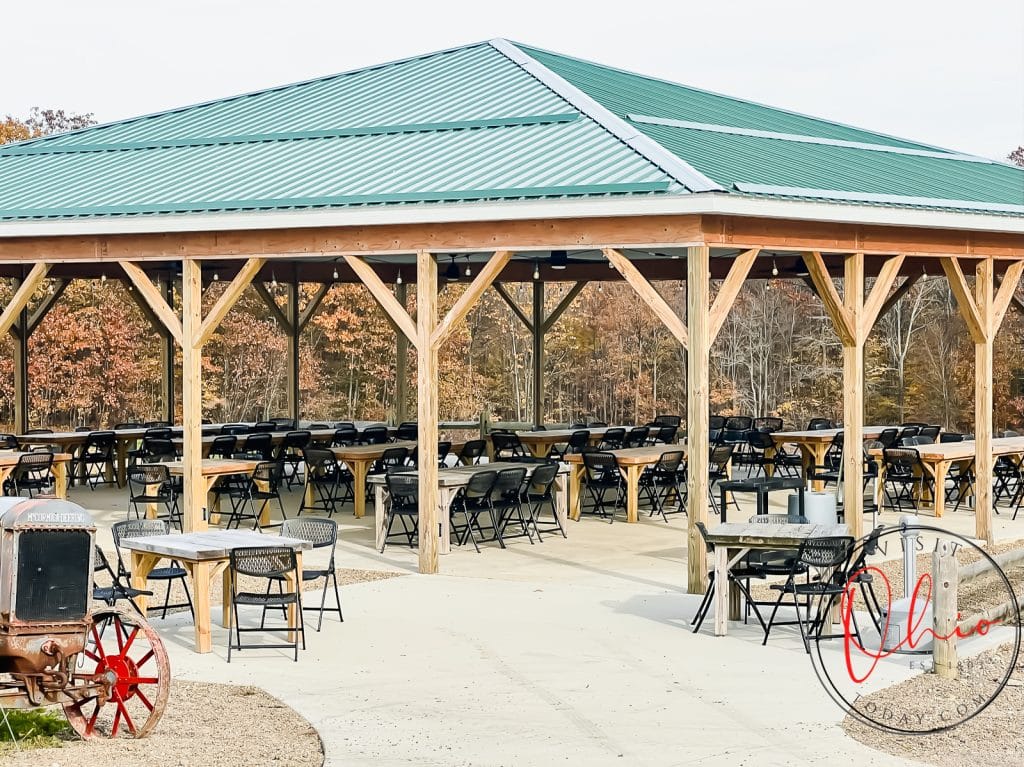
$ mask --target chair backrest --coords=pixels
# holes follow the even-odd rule
[[[358,429],[351,425],[336,428],[332,442],[332,446],[351,446],[357,443],[359,439]]]
[[[725,444],[721,445],[715,445],[710,448],[709,465],[710,470],[720,473],[724,473],[732,457],[735,445],[730,444]]]
[[[654,466],[655,471],[674,474],[678,469],[685,457],[683,451],[670,451],[662,454]]]
[[[626,436],[626,429],[621,427],[608,428],[602,439],[602,446],[608,449],[617,449],[623,446]]]
[[[226,424],[221,427],[221,434],[240,435],[247,434],[250,432],[250,428],[244,424]]]
[[[272,460],[274,452],[273,437],[271,433],[264,432],[250,434],[247,438],[242,449],[247,453],[254,454],[258,454],[265,460]]]
[[[638,426],[630,429],[624,440],[624,447],[630,448],[643,446],[646,442],[650,432],[650,428],[646,426]]]
[[[329,424],[325,423],[311,423],[308,428],[311,430],[327,430],[333,428]]]
[[[830,419],[818,417],[810,419],[806,430],[822,430],[835,428],[833,423]]]
[[[715,415],[710,415],[708,419],[708,426],[709,430],[720,430],[724,428],[726,420],[726,417]]]
[[[756,515],[749,518],[749,522],[755,524],[808,524],[808,519],[803,516],[797,516],[791,517],[787,514],[773,513],[768,514]]]
[[[659,443],[668,444],[673,444],[676,440],[678,430],[678,426],[670,425],[664,425],[658,427],[656,434],[654,436],[654,440]]]
[[[921,422],[907,421],[900,424],[901,428],[906,428],[915,427],[919,429],[924,427],[928,425],[927,423]]]
[[[487,498],[492,492],[497,480],[498,472],[493,470],[484,470],[486,471],[475,472],[470,478],[464,490],[464,495],[468,498],[480,500]]]
[[[338,465],[334,455],[330,450],[309,447],[302,449],[302,454],[310,477],[315,478],[323,478],[332,476]]]
[[[485,440],[481,439],[470,440],[465,443],[459,454],[460,461],[474,463],[486,452],[487,444]]]
[[[77,426],[74,430],[76,433],[91,432],[93,431],[93,427],[85,425]]]
[[[747,439],[748,443],[753,449],[761,451],[766,449],[775,447],[775,442],[770,432],[766,432],[758,430],[751,430],[747,435]]]
[[[908,444],[904,441],[909,438],[918,436],[921,427],[914,425],[909,426],[902,426],[898,435],[897,444]]]
[[[312,439],[311,431],[305,430],[298,430],[296,431],[291,431],[285,434],[281,441],[280,446],[281,451],[302,449],[308,446]]]
[[[136,429],[142,428],[142,424],[138,422],[120,422],[122,423],[117,423],[112,427],[115,431],[119,430],[123,430]]]
[[[364,444],[383,444],[389,442],[388,429],[386,426],[381,425],[379,426],[369,426],[364,429],[361,435],[360,441]]]
[[[494,431],[491,436],[495,457],[499,458],[524,455],[525,451],[518,435],[512,432]]]
[[[403,422],[397,427],[396,434],[396,440],[409,440],[414,441],[418,439],[418,422]]]
[[[770,433],[783,430],[783,419],[778,417],[760,417],[753,420],[753,429]]]
[[[597,451],[587,451],[582,454],[582,459],[588,479],[596,479],[607,476],[614,476],[612,473],[618,474],[618,464],[615,455],[607,452]]]
[[[269,419],[270,423],[274,424],[276,430],[293,430],[297,428],[296,420],[289,417],[277,417]]]
[[[171,428],[171,423],[167,421],[163,420],[155,420],[153,421],[148,421],[143,424],[143,427],[148,429],[153,428]]]
[[[501,496],[507,496],[518,495],[526,476],[527,471],[524,467],[499,470],[497,476],[494,486],[494,492]]]
[[[388,471],[385,476],[385,481],[389,496],[393,502],[412,505],[418,504],[419,483],[418,476],[405,472]]]
[[[115,546],[120,551],[121,540],[152,536],[166,535],[169,531],[169,526],[167,520],[151,519],[134,519],[118,521],[112,525],[111,531]]]
[[[567,445],[567,452],[577,453],[590,443],[590,430],[582,429],[574,432],[570,436]]]
[[[229,553],[230,570],[233,574],[267,578],[279,578],[297,570],[297,559],[295,551],[289,547],[262,546],[264,547],[249,547],[232,549]],[[235,589],[235,578],[232,578],[232,585]]]
[[[209,453],[210,457],[220,457],[227,458],[234,454],[237,443],[237,437],[233,435],[220,435],[213,439]]]
[[[273,421],[258,421],[251,427],[250,431],[255,432],[260,432],[267,431],[272,432],[281,430],[281,427]]]
[[[143,490],[146,486],[166,483],[170,481],[170,474],[167,465],[156,463],[150,464],[136,464],[127,468],[127,479],[133,490],[136,485],[140,486]]]
[[[713,551],[714,547],[715,546],[708,541],[708,532],[705,523],[701,521],[696,521],[695,524],[705,545],[707,552],[709,553]]]
[[[279,484],[283,477],[284,468],[282,461],[263,461],[258,464],[253,472],[252,476],[253,482],[265,482],[269,487],[270,492],[276,492]]]
[[[552,485],[555,479],[559,468],[557,463],[551,462],[542,464],[536,466],[529,478],[529,484],[528,491],[532,494],[546,496],[549,492]]]
[[[283,520],[280,530],[280,536],[295,538],[308,541],[316,548],[334,546],[337,539],[337,523],[331,519],[306,517]]]
[[[608,426],[608,423],[603,421],[595,421],[597,420],[589,422],[587,425],[592,428],[603,428]]]
[[[930,425],[921,428],[917,437],[928,439],[930,444],[936,442],[941,431],[941,426],[935,425]]]
[[[19,444],[15,435],[11,434],[0,434],[0,448],[17,450],[19,448]]]
[[[893,427],[882,429],[877,439],[882,443],[883,448],[890,448],[896,446],[899,440],[900,429]]]
[[[452,445],[452,441],[438,441],[438,458],[439,462],[443,462],[450,453]]]
[[[894,474],[909,474],[913,468],[920,460],[917,450],[913,448],[902,447],[904,448],[889,448],[883,450],[883,460],[887,469],[887,473]]]
[[[671,426],[677,428],[681,426],[682,419],[681,416],[675,415],[661,414],[656,416],[653,422],[659,426]]]
[[[173,442],[168,438],[156,438],[144,437],[142,447],[144,454],[145,460],[173,460],[176,456],[176,451]]]
[[[796,559],[798,563],[817,568],[835,568],[844,565],[848,560],[855,540],[848,536],[834,536],[830,537],[806,538],[801,545]]]
[[[24,431],[25,435],[31,435],[50,434],[54,433],[52,429],[46,428],[36,428]]]
[[[749,430],[752,428],[753,420],[750,416],[734,416],[726,419],[724,426],[725,430],[744,432]]]
[[[939,435],[939,443],[951,443],[964,441],[964,435],[960,433],[950,432],[944,432]]]
[[[54,454],[48,451],[40,452],[25,453],[19,456],[17,463],[13,472],[16,476],[21,476],[49,471],[52,466],[54,458]]]
[[[380,465],[386,467],[400,466],[404,464],[409,455],[409,448],[399,446],[385,449],[382,453],[380,460]]]

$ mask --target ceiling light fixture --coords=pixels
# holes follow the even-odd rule
[[[467,262],[464,274],[468,278],[472,276],[472,272],[471,267],[469,260],[469,256],[467,254],[466,259]]]
[[[219,274],[215,271],[213,274],[213,281],[219,281]]]
[[[451,256],[451,261],[445,272],[445,279],[449,282],[457,282],[459,279],[459,271],[455,261],[455,256]]]
[[[105,273],[102,273],[101,276],[101,282],[105,283],[107,279],[107,277]]]
[[[779,275],[779,271],[775,260],[773,257],[773,264],[772,268],[771,273],[773,277],[777,277]]]
[[[278,287],[278,283],[276,279],[276,275],[272,272],[272,274],[271,287],[276,288]]]
[[[539,262],[535,261],[535,267],[533,273],[533,280],[540,280]]]
[[[396,280],[396,284],[399,285],[403,284],[403,278],[402,278],[400,270],[399,270],[397,274]]]
[[[563,250],[552,250],[550,253],[550,265],[552,269],[563,270],[567,267],[568,259],[567,251]]]
[[[339,275],[338,270],[336,265],[335,265],[332,272],[332,278],[333,280],[337,280],[339,279]]]

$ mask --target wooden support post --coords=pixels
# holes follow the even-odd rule
[[[991,520],[992,514],[992,487],[994,468],[994,461],[992,453],[993,404],[993,339],[995,332],[993,298],[993,259],[985,259],[978,262],[976,270],[975,297],[978,317],[985,332],[984,337],[975,343],[975,461],[976,473],[975,496],[976,535],[990,544],[994,542]]]
[[[933,628],[936,638],[933,642],[933,664],[935,673],[941,678],[954,679],[958,678],[958,662],[956,630],[958,623],[958,584],[959,580],[958,563],[950,541],[939,541],[932,555],[933,597]],[[937,637],[949,637],[944,640]]]
[[[408,421],[408,364],[409,340],[399,329],[396,333],[396,375],[395,398],[395,417],[396,423],[402,423]],[[408,312],[408,299],[407,286],[404,282],[395,285],[395,296],[401,306]]]
[[[17,434],[22,434],[28,430],[30,420],[29,407],[30,403],[29,394],[28,367],[28,345],[29,333],[27,332],[28,316],[27,310],[23,308],[19,323],[10,327],[13,335],[14,391],[14,428]]]
[[[706,246],[687,247],[687,320],[685,331],[688,342],[687,369],[687,442],[688,464],[687,480],[688,544],[688,592],[693,593],[704,592],[707,587],[707,564],[706,547],[695,523],[708,523],[709,420],[710,286],[710,249]],[[717,588],[728,589],[728,583],[719,583]]]
[[[287,379],[288,413],[289,417],[295,420],[297,429],[300,416],[300,391],[299,368],[300,342],[300,287],[298,279],[298,265],[294,262],[292,280],[288,286],[288,303],[287,307],[289,323],[287,365]]]
[[[162,366],[161,386],[165,420],[169,423],[174,424],[176,419],[175,406],[175,377],[176,365],[175,354],[176,348],[174,338],[158,320],[152,324],[160,335]],[[159,287],[168,306],[173,307],[173,279],[161,279]]]
[[[843,462],[844,489],[843,500],[845,521],[852,536],[858,540],[863,534],[863,437],[864,334],[862,330],[862,316],[864,312],[864,257],[861,252],[846,256],[844,263],[844,305],[853,326],[857,330],[853,344],[843,344],[843,371],[844,439]]]
[[[417,406],[419,486],[419,572],[429,574],[438,572],[438,552],[440,532],[438,474],[438,372],[437,367],[439,339],[435,342],[434,338],[437,328],[437,265],[431,253],[420,250],[417,255],[417,308],[416,317],[418,364],[418,402]]]
[[[537,428],[543,425],[544,374],[544,283],[538,280],[532,283],[532,297],[533,301],[532,316],[533,398],[532,406],[533,422]]]
[[[202,376],[201,371],[203,340],[201,331],[202,321],[201,303],[202,299],[201,269],[199,260],[183,259],[182,265],[182,334],[184,339],[182,359],[183,440],[184,486],[182,515],[184,531],[201,531],[207,528],[205,511],[207,502],[207,487],[202,475],[201,463],[202,459],[201,423],[202,419]]]

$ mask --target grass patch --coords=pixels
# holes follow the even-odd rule
[[[72,733],[64,715],[53,708],[37,708],[27,710],[7,709],[7,723],[0,714],[0,754],[9,753],[17,750],[19,746],[24,749],[31,748],[60,747],[62,741]],[[12,730],[17,743],[12,742]]]

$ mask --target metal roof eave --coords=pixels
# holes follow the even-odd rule
[[[545,199],[504,202],[471,202],[276,211],[253,211],[101,217],[0,222],[0,238],[248,230],[323,227],[461,223],[466,222],[655,215],[729,215],[826,222],[1024,234],[1024,216],[1018,216],[886,206],[867,203],[847,204],[816,200],[775,199],[714,193],[604,198]]]

